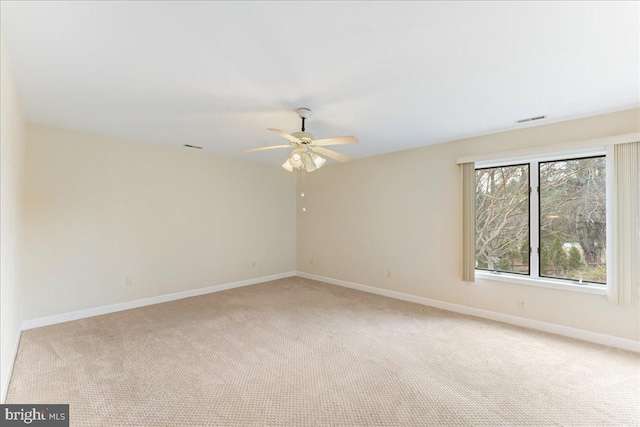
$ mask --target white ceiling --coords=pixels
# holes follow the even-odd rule
[[[275,163],[287,156],[283,151],[242,154],[241,149],[285,142],[265,129],[269,126],[295,132],[301,124],[293,109],[308,106],[314,113],[306,128],[320,138],[352,134],[358,136],[362,143],[337,150],[357,158],[517,127],[513,120],[547,114],[547,122],[635,107],[640,101],[639,2],[591,2],[483,3],[406,2],[256,2],[1,2],[1,30],[28,121],[172,146],[201,145],[212,154]]]

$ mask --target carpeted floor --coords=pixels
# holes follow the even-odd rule
[[[505,426],[595,426],[640,424],[640,355],[430,308],[296,277],[27,331],[23,333],[6,403],[70,403],[72,426],[242,426],[261,425],[384,426]]]

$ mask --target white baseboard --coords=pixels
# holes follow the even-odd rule
[[[640,352],[640,342],[623,338],[570,327],[520,317],[451,303],[360,284],[302,272],[287,272],[278,274],[186,291],[98,307],[23,321],[21,325],[21,330],[25,330],[105,314],[216,292],[294,276],[298,276],[327,283],[437,308],[533,329],[636,352]],[[3,401],[8,384],[2,384]],[[14,351],[14,360],[19,342],[19,334]]]
[[[232,289],[284,278],[296,276],[294,271],[289,272],[218,285],[186,291],[152,297],[103,306],[55,315],[34,319],[26,320],[21,323],[21,329],[25,330],[81,319],[156,304]]]
[[[17,336],[12,354],[8,372],[5,383],[1,384],[1,389],[0,404],[5,404],[9,386],[19,346],[21,337],[22,330],[20,328],[17,333]]]
[[[640,352],[640,342],[628,339],[555,324],[525,318],[441,301],[355,283],[297,271],[297,276],[375,294],[459,313],[479,317],[523,327],[551,333],[635,352]]]

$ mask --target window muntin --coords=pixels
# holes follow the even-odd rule
[[[566,281],[574,284],[597,285],[606,285],[606,158],[598,153],[595,157],[565,158],[558,156],[549,156],[543,159],[527,159],[525,165],[505,162],[496,162],[500,167],[481,167],[476,169],[476,269],[500,273],[527,275],[534,279],[543,279],[546,284],[551,279],[557,282]],[[530,194],[535,196],[528,198],[528,240],[522,242],[521,255],[528,259],[529,267],[525,272],[525,263],[518,264],[514,251],[513,262],[504,260],[504,255],[500,257],[493,256],[493,268],[489,268],[488,255],[481,253],[483,248],[479,244],[482,237],[478,232],[482,227],[482,198],[486,196],[486,185],[478,180],[482,175],[480,171],[525,166],[536,173],[529,175]],[[554,202],[563,202],[567,206],[571,204],[551,189],[551,181],[559,179],[569,179],[571,167],[585,175],[589,169],[591,175],[574,176],[573,204],[575,208],[574,213],[582,218],[591,218],[584,213],[595,214],[591,210],[596,206],[597,216],[586,221],[574,221],[576,228],[574,234],[558,232],[558,218],[552,218],[558,214],[551,212]],[[577,237],[579,232],[584,239],[595,234],[598,250],[589,255],[589,262],[583,248],[572,241]],[[560,238],[560,245],[567,258],[566,265],[558,256],[558,245],[555,238],[562,233],[567,239]],[[549,263],[549,252],[554,243],[556,259],[561,268]],[[528,257],[525,255],[527,243],[530,247]],[[541,180],[544,194],[540,197],[540,186]],[[576,251],[581,255],[581,263],[578,259]],[[539,250],[544,245],[548,248],[543,251]],[[590,159],[597,159],[587,163],[582,163]],[[571,216],[566,214],[565,223]]]
[[[530,271],[529,237],[530,231],[529,217],[530,193],[530,168],[528,164],[476,169],[476,269],[495,271],[529,275]]]
[[[606,164],[604,156],[586,158],[539,162],[539,196],[540,200],[539,223],[540,252],[539,261],[539,276],[544,277],[606,284]]]

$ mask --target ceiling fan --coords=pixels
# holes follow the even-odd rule
[[[282,166],[286,170],[291,171],[298,169],[311,172],[323,166],[326,161],[322,156],[327,157],[342,162],[348,162],[350,157],[322,147],[326,146],[357,143],[359,142],[358,138],[351,136],[347,136],[322,139],[315,139],[314,135],[305,131],[305,120],[311,117],[311,110],[307,108],[298,108],[296,111],[303,122],[301,132],[296,132],[289,134],[281,130],[269,128],[268,130],[277,134],[287,139],[290,144],[277,145],[243,150],[243,152],[250,152],[282,148],[295,148]]]

